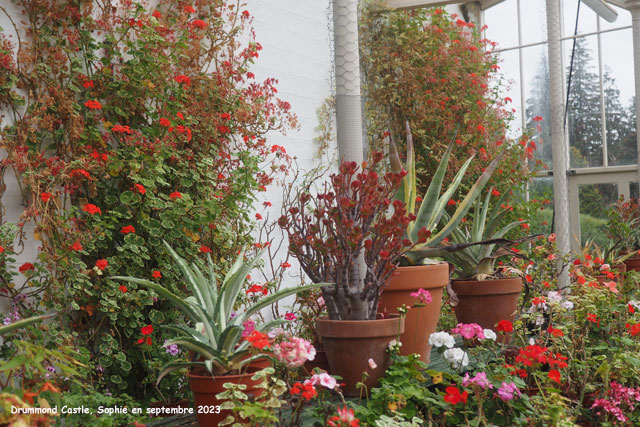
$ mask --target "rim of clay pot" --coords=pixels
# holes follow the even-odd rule
[[[509,294],[520,293],[523,288],[522,278],[517,278],[501,278],[481,281],[475,280],[468,281],[464,280],[452,280],[451,285],[455,293],[459,295],[471,295],[504,294]]]
[[[372,320],[332,320],[325,316],[316,319],[316,325],[318,334],[325,338],[350,338],[355,337],[360,338],[393,336],[404,333],[404,319],[397,314],[390,314],[388,318]]]
[[[261,369],[249,366],[245,371],[239,374],[213,376],[207,372],[205,368],[197,367],[193,369],[188,370],[186,376],[196,379],[206,379],[217,380],[221,378],[226,379],[237,379],[247,377],[248,375],[252,375]],[[200,374],[204,373],[205,375]]]
[[[449,282],[449,265],[445,261],[437,264],[432,264],[398,267],[387,284],[382,292],[395,291],[425,289],[431,289],[444,288]]]

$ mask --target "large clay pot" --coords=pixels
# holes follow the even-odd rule
[[[496,324],[502,320],[514,321],[518,299],[523,288],[522,278],[501,278],[501,279],[478,281],[468,281],[452,280],[451,286],[459,301],[454,310],[458,323],[476,323],[486,329],[496,330]],[[498,334],[498,342],[508,343],[511,338],[510,334]]]
[[[447,263],[440,264],[400,267],[396,271],[392,277],[390,283],[383,289],[378,308],[378,312],[397,312],[397,308],[403,305],[411,308],[417,300],[410,295],[421,288],[429,291],[433,301],[424,307],[410,309],[405,318],[405,331],[401,336],[402,345],[401,350],[401,355],[420,354],[422,361],[428,364],[430,360],[431,347],[428,342],[429,336],[436,331],[442,303],[443,288],[449,283],[449,267]]]
[[[360,392],[355,385],[363,379],[363,372],[367,372],[368,376],[364,383],[369,390],[377,385],[390,363],[390,357],[386,350],[389,343],[397,338],[404,330],[404,320],[397,315],[392,314],[387,318],[374,320],[352,321],[333,320],[323,317],[316,320],[317,332],[322,340],[329,364],[331,374],[341,376],[345,384],[343,393],[347,396],[359,396]],[[369,363],[369,358],[375,362],[376,367],[372,369]]]
[[[202,426],[216,426],[229,415],[234,413],[230,410],[221,410],[219,407],[225,400],[219,400],[216,395],[225,391],[223,385],[226,383],[246,384],[247,388],[244,392],[246,395],[258,396],[262,389],[258,388],[259,381],[255,381],[251,379],[255,372],[260,369],[254,368],[248,368],[246,373],[235,375],[230,375],[218,376],[214,379],[209,373],[204,370],[197,370],[188,372],[187,375],[190,387],[192,391],[199,425]]]
[[[635,257],[625,260],[624,263],[627,269],[627,271],[640,271],[640,257]]]

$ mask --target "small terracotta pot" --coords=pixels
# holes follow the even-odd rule
[[[624,263],[620,264],[618,264],[614,266],[612,266],[611,271],[616,274],[616,277],[612,279],[608,278],[606,274],[601,275],[597,275],[596,278],[600,284],[602,284],[611,280],[616,281],[614,282],[619,282],[620,278],[620,275],[626,272],[627,270],[627,265]]]
[[[305,362],[304,367],[307,373],[311,375],[313,371],[316,367],[325,371],[329,372],[330,369],[326,353],[324,350],[316,350],[316,354],[314,360]]]
[[[404,320],[397,315],[392,315],[388,318],[373,320],[353,321],[331,320],[325,317],[316,320],[317,331],[322,340],[332,374],[342,377],[345,384],[343,392],[347,396],[359,396],[360,392],[356,387],[356,383],[362,381],[363,372],[367,372],[368,376],[364,383],[369,390],[377,385],[390,363],[390,357],[386,350],[389,343],[404,331]],[[369,358],[375,362],[376,367],[372,369],[369,363]]]
[[[244,392],[245,394],[255,396],[259,395],[261,389],[257,387],[260,381],[255,381],[250,378],[260,369],[252,368],[248,368],[247,372],[243,374],[218,376],[214,379],[209,373],[204,370],[194,370],[187,373],[189,384],[192,391],[199,425],[202,426],[216,426],[229,415],[234,413],[230,410],[222,410],[218,407],[225,401],[217,399],[216,395],[224,391],[223,384],[228,383],[244,384],[248,387]]]
[[[627,269],[627,271],[640,271],[640,257],[635,257],[625,260],[624,263]]]
[[[454,309],[458,323],[476,323],[486,329],[496,330],[496,324],[502,320],[514,321],[519,296],[523,288],[522,278],[504,278],[495,280],[473,281],[452,280],[451,285],[459,300],[458,304]],[[510,342],[511,334],[498,333],[498,342],[506,343]]]
[[[378,311],[395,313],[403,304],[410,308],[405,318],[405,331],[401,336],[402,345],[400,355],[420,354],[422,361],[429,365],[431,348],[428,342],[430,335],[435,332],[438,323],[442,302],[443,289],[449,282],[449,267],[447,263],[438,264],[400,267],[394,273],[388,285],[384,288],[379,302]],[[410,294],[416,292],[421,288],[430,292],[433,301],[424,307],[410,309],[417,300]]]

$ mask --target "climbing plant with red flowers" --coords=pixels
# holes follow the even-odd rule
[[[10,40],[7,32],[0,36],[0,105],[3,116],[0,146],[7,153],[0,161],[0,171],[14,171],[22,190],[25,207],[19,224],[21,239],[31,239],[21,228],[26,224],[35,224],[35,239],[40,241],[39,255],[23,286],[7,286],[15,276],[0,259],[1,295],[11,299],[28,289],[31,295],[38,295],[45,307],[59,310],[61,331],[78,333],[78,345],[88,348],[94,368],[88,380],[138,396],[154,392],[155,371],[168,357],[161,345],[161,329],[143,329],[144,345],[138,344],[141,328],[159,326],[178,316],[148,291],[109,280],[112,275],[143,277],[162,282],[179,294],[179,273],[172,267],[161,240],[168,240],[184,257],[203,260],[205,247],[222,268],[247,241],[254,218],[248,207],[271,182],[286,171],[289,159],[284,151],[270,146],[265,138],[268,131],[296,128],[296,120],[287,102],[278,99],[275,79],[258,81],[250,69],[262,49],[251,26],[251,15],[243,10],[240,2],[223,0],[183,2],[161,0],[152,7],[126,0],[118,4],[45,0],[36,2],[20,2],[22,17],[12,19],[17,36]],[[153,330],[154,340],[144,333]]]

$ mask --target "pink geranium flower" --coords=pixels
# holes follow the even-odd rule
[[[428,304],[432,302],[432,297],[429,291],[421,288],[416,292],[414,292],[410,294],[410,296],[417,299],[419,303],[424,304]]]

